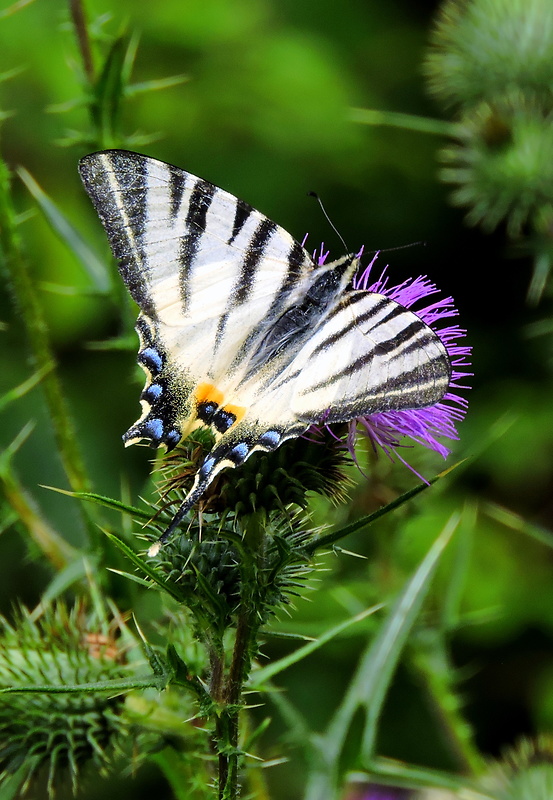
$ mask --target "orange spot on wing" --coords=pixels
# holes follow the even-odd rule
[[[236,419],[233,425],[235,425],[241,421],[245,415],[247,409],[244,407],[229,404],[224,406],[224,411],[234,415]]]
[[[202,403],[209,402],[216,404],[219,410],[232,414],[235,418],[234,426],[243,419],[248,408],[232,404],[224,404],[224,394],[212,384],[206,383],[199,383],[194,392],[194,398],[197,405]]]
[[[214,385],[206,383],[199,383],[194,392],[196,403],[208,402],[212,402],[219,406],[221,405],[224,399],[224,395]]]

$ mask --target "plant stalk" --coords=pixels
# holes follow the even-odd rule
[[[71,488],[76,492],[89,492],[90,486],[78,446],[76,431],[62,389],[57,371],[55,358],[50,342],[48,329],[28,266],[22,254],[19,239],[15,225],[15,213],[11,203],[9,173],[5,162],[0,158],[0,259],[9,276],[16,304],[26,332],[36,367],[43,375],[42,384],[61,460]],[[93,535],[94,525],[90,512],[82,510],[88,524],[89,534]]]

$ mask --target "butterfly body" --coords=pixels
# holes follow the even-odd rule
[[[284,440],[301,435],[313,422],[343,422],[378,411],[429,406],[441,399],[449,385],[450,365],[446,350],[437,335],[416,315],[383,295],[349,288],[360,261],[350,254],[328,265],[317,265],[304,248],[288,233],[252,207],[219,188],[176,167],[127,151],[107,151],[88,155],[79,163],[82,180],[104,225],[123,280],[140,309],[136,327],[140,341],[138,361],[147,375],[141,397],[142,415],[123,437],[126,445],[142,440],[171,449],[196,426],[210,426],[216,442],[197,473],[192,489],[162,540],[166,539],[222,468],[239,466],[256,450],[274,451]]]

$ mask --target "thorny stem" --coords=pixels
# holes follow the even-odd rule
[[[238,747],[239,739],[239,719],[241,699],[243,685],[248,673],[250,660],[249,656],[251,642],[258,626],[252,625],[252,611],[244,605],[238,619],[232,659],[224,692],[225,706],[218,720],[219,726],[217,733],[220,743],[225,742],[225,750],[219,753],[219,800],[233,800],[237,797],[238,785],[239,751]]]
[[[441,726],[449,746],[461,769],[469,775],[478,776],[485,768],[485,764],[473,741],[472,729],[462,715],[459,700],[452,688],[452,679],[445,649],[439,638],[428,632],[428,637],[418,636],[412,644],[412,664],[422,680],[431,702],[433,710]]]
[[[30,273],[26,261],[21,252],[20,243],[15,226],[15,213],[12,207],[9,192],[10,185],[9,174],[4,161],[0,158],[0,258],[9,274],[18,309],[24,325],[37,369],[44,373],[42,383],[61,459],[71,487],[74,491],[83,492],[90,490],[88,480],[78,447],[76,433],[57,373],[55,359],[50,343],[48,330]],[[94,530],[89,512],[84,512],[89,525],[89,530]]]
[[[210,692],[210,696],[215,703],[220,703],[223,698],[223,690],[224,660],[223,656],[218,648],[211,646],[210,649],[210,665],[211,669]]]
[[[225,706],[219,718],[220,729],[217,733],[220,744],[225,742],[225,750],[219,753],[219,800],[235,800],[238,792],[238,774],[240,757],[239,746],[239,721],[241,708],[242,690],[250,668],[252,646],[260,625],[260,618],[257,613],[258,604],[252,596],[258,583],[256,575],[263,558],[266,519],[265,512],[250,515],[245,521],[243,541],[252,556],[251,560],[245,559],[242,564],[242,586],[241,607],[239,612],[231,662],[224,690],[224,700]]]
[[[75,30],[86,76],[90,85],[94,84],[94,70],[88,30],[86,22],[84,9],[81,0],[69,0],[69,4],[70,12]]]

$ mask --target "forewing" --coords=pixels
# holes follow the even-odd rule
[[[140,308],[155,323],[158,334],[181,367],[214,379],[237,366],[260,330],[265,329],[287,308],[300,300],[309,285],[313,262],[303,247],[284,230],[247,204],[212,184],[171,165],[127,151],[106,151],[86,156],[80,163],[81,177],[105,228],[122,277]]]
[[[436,333],[416,315],[383,295],[361,291],[352,291],[345,295],[337,306],[325,319],[291,364],[276,381],[273,388],[276,393],[292,382],[295,388],[290,402],[291,410],[297,419],[312,422],[325,421],[330,423],[350,420],[356,417],[384,411],[420,408],[433,405],[443,397],[449,384],[451,369],[446,349]]]

